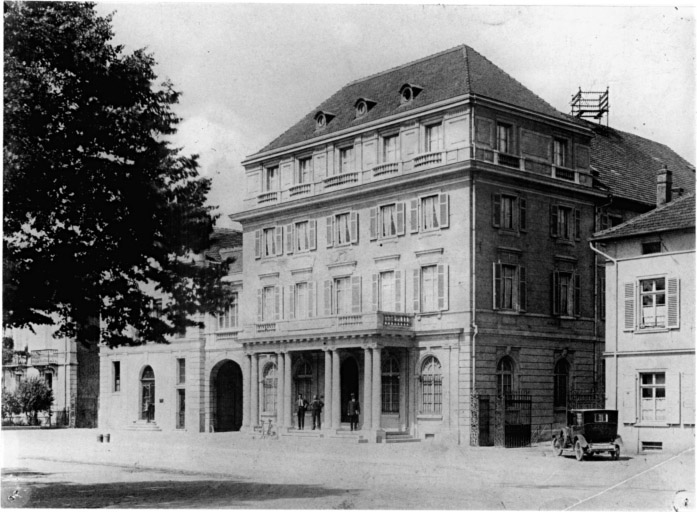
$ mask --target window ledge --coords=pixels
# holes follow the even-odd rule
[[[637,428],[669,428],[671,425],[667,423],[663,422],[646,422],[642,423],[635,423],[633,426]]]
[[[635,334],[641,334],[662,333],[668,332],[672,329],[664,328],[666,327],[648,328],[643,328],[637,327],[634,331]]]
[[[417,420],[432,421],[440,421],[444,420],[442,415],[434,414],[417,414]]]

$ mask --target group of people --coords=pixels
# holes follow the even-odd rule
[[[298,397],[296,401],[297,427],[300,431],[304,429],[305,418],[305,414],[308,409],[312,411],[312,430],[321,429],[321,413],[324,406],[323,396],[314,395],[313,399],[309,404],[302,394],[298,394]],[[351,431],[358,430],[358,422],[360,411],[360,405],[353,392],[347,406],[347,415],[349,416]]]

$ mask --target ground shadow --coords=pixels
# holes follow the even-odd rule
[[[275,504],[267,505],[262,508],[294,508],[292,499],[318,499],[351,495],[354,491],[339,489],[333,489],[315,485],[275,484],[248,482],[234,482],[222,480],[198,480],[196,481],[162,481],[103,483],[86,485],[62,482],[52,483],[24,483],[29,499],[24,506],[32,508],[103,508],[107,507],[122,508],[259,508],[258,502],[277,500],[291,500],[287,506]]]
[[[2,478],[18,477],[20,478],[43,477],[49,474],[41,472],[31,471],[25,468],[2,468],[1,473]]]

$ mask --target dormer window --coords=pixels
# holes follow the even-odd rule
[[[329,122],[336,116],[328,112],[324,112],[320,111],[315,115],[316,129],[320,130],[326,127]]]
[[[377,102],[364,98],[359,98],[354,105],[356,113],[356,118],[360,118],[368,113]]]
[[[421,87],[411,84],[406,83],[400,88],[401,102],[402,104],[409,103],[418,96],[422,89]]]

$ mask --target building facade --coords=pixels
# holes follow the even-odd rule
[[[606,281],[607,297],[606,345],[605,352],[608,407],[619,409],[619,429],[627,448],[638,451],[657,450],[675,451],[694,447],[695,407],[695,334],[694,309],[695,285],[695,195],[691,193],[670,201],[670,170],[662,173],[658,186],[660,195],[669,200],[652,211],[613,228],[597,233],[592,240],[607,259]]]

